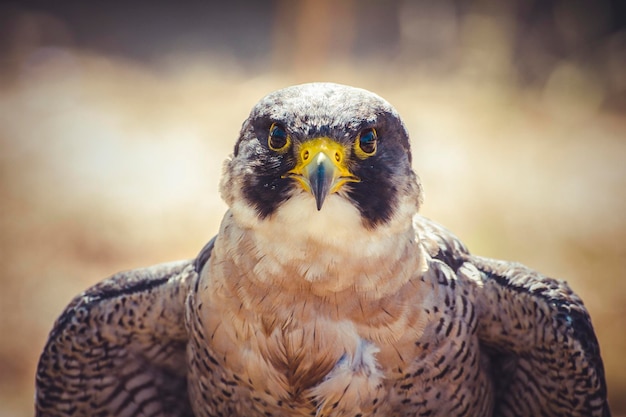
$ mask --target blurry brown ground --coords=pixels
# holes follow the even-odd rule
[[[397,107],[412,133],[415,167],[423,181],[427,196],[422,212],[451,228],[478,254],[523,262],[551,276],[567,279],[585,301],[591,313],[603,353],[613,413],[626,414],[626,271],[626,34],[617,2],[539,1],[502,2],[330,1],[298,2],[231,2],[226,6],[205,2],[182,8],[127,3],[115,9],[66,3],[64,7],[1,5],[0,154],[0,260],[2,268],[0,298],[0,416],[31,416],[36,361],[55,318],[74,295],[115,271],[193,256],[216,231],[225,208],[217,189],[223,159],[229,154],[250,107],[267,92],[295,83],[324,80],[360,86],[377,92]]]

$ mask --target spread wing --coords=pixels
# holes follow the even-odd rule
[[[456,236],[428,219],[418,216],[415,221],[419,236],[432,256],[450,266],[459,276],[472,277],[476,291],[479,315],[478,334],[485,353],[490,356],[496,391],[494,415],[501,416],[561,415],[574,416],[610,416],[603,365],[598,344],[589,315],[581,300],[564,281],[548,278],[520,264],[472,256]]]
[[[185,325],[185,298],[197,280],[197,271],[208,258],[212,248],[212,241],[201,253],[195,262],[183,261],[120,273],[94,286],[75,298],[56,321],[39,361],[36,379],[35,407],[37,416],[193,416],[187,393],[187,368],[185,356],[187,337]]]

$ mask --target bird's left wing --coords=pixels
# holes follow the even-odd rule
[[[588,416],[609,417],[610,413],[607,401],[607,392],[603,364],[598,343],[589,314],[580,298],[571,289],[565,281],[548,278],[520,264],[473,256],[468,258],[467,268],[476,270],[480,279],[480,295],[478,335],[487,351],[491,353],[493,373],[496,387],[496,415],[523,416],[527,415],[570,416]]]
[[[511,416],[610,416],[604,371],[598,343],[589,315],[580,298],[573,292],[565,281],[548,278],[521,264],[490,259],[471,255],[459,239],[446,229],[423,217],[417,216],[414,222],[420,239],[431,256],[449,266],[463,283],[473,287],[479,316],[477,333],[484,351],[490,358],[495,391],[494,415]]]
[[[187,390],[187,375],[185,355],[187,340],[187,331],[185,325],[185,298],[197,280],[197,271],[210,255],[212,244],[208,244],[195,261],[183,261],[119,273],[103,281],[74,298],[55,323],[39,361],[36,378],[35,408],[37,416],[192,416]]]

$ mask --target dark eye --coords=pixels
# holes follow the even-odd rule
[[[291,142],[289,135],[286,132],[283,127],[273,122],[269,130],[268,144],[269,148],[273,150],[278,152],[282,152],[286,151],[289,146]]]
[[[359,158],[364,159],[375,154],[377,149],[377,142],[378,138],[376,130],[373,128],[367,128],[360,133],[356,139],[355,144],[355,153]]]

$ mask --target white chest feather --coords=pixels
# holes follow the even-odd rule
[[[256,338],[242,350],[244,366],[242,371],[257,396],[270,391],[272,399],[282,398],[285,403],[300,404],[305,408],[315,405],[318,416],[340,416],[347,412],[368,414],[370,407],[377,402],[374,399],[383,397],[384,383],[384,375],[377,359],[379,349],[375,344],[360,337],[354,325],[349,322],[333,322],[320,320],[300,328],[276,329],[268,337]]]
[[[293,280],[295,285],[300,285],[299,281],[313,284],[311,290],[320,295],[342,291],[348,289],[381,293],[401,281],[405,283],[408,279],[404,271],[416,272],[424,265],[411,264],[401,268],[396,268],[401,258],[406,257],[407,251],[418,252],[414,232],[411,226],[411,218],[415,210],[414,204],[408,201],[401,203],[396,215],[388,224],[368,229],[363,223],[357,208],[343,197],[333,194],[327,199],[322,210],[317,211],[310,195],[303,193],[294,196],[283,204],[271,218],[260,220],[252,208],[245,204],[235,203],[231,209],[232,221],[238,227],[228,231],[230,242],[239,242],[245,245],[243,252],[241,245],[227,244],[233,250],[227,255],[239,263],[247,263],[241,257],[254,258],[253,275],[258,281],[282,285],[286,279]],[[419,261],[419,256],[412,257]]]
[[[361,412],[366,415],[375,403],[375,399],[380,398],[384,388],[383,381],[384,375],[378,363],[376,355],[379,351],[378,347],[372,343],[363,339],[358,339],[355,351],[351,354],[346,353],[342,356],[333,369],[322,382],[310,391],[310,395],[318,405],[318,415],[330,415],[331,411],[335,410],[336,415]]]
[[[313,404],[319,416],[361,412],[366,416],[377,399],[383,397],[385,370],[378,357],[387,358],[396,351],[388,348],[381,352],[380,347],[398,342],[408,331],[420,333],[423,325],[406,307],[415,303],[415,296],[404,291],[426,266],[410,220],[414,206],[401,204],[396,217],[389,224],[372,229],[364,226],[355,205],[338,196],[330,195],[321,211],[317,211],[308,194],[293,196],[269,219],[259,219],[251,207],[235,203],[224,221],[203,278],[201,319],[214,356],[222,359],[235,374],[248,383],[255,396],[269,403],[278,399],[294,406],[301,406],[303,415],[309,415]]]

